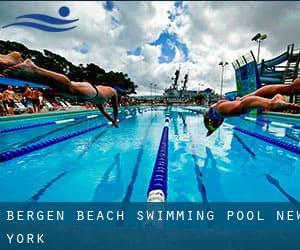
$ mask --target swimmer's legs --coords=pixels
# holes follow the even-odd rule
[[[221,114],[228,115],[239,115],[244,113],[250,110],[250,109],[259,108],[263,108],[268,110],[279,111],[287,109],[291,110],[300,111],[300,106],[298,105],[289,103],[284,101],[284,97],[279,94],[277,94],[271,99],[266,98],[257,96],[247,96],[237,101],[229,102],[225,102],[218,105],[218,110]]]
[[[296,78],[293,82],[292,84],[285,84],[271,85],[265,86],[248,95],[244,97],[242,97],[242,99],[249,96],[269,97],[272,97],[276,95],[276,94],[287,95],[292,95],[298,93],[300,93],[300,78]]]
[[[62,74],[47,70],[43,68],[39,67],[33,63],[30,59],[26,59],[25,61],[21,63],[14,66],[10,67],[6,70],[4,72],[6,75],[16,70],[21,70],[27,72],[36,74],[45,77],[49,78],[60,84],[62,85],[58,87],[60,87],[68,92],[72,93],[76,93],[76,91],[73,86],[72,83],[68,77]],[[46,83],[40,83],[50,87],[57,88],[57,84],[52,84],[55,86],[50,86],[52,85],[50,81]]]

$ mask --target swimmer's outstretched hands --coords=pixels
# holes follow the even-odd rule
[[[118,128],[119,127],[119,123],[118,120],[113,120],[112,123],[114,126],[114,127]]]

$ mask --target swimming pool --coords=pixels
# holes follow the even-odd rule
[[[211,202],[228,201],[237,202],[256,201],[295,201],[300,198],[300,163],[298,154],[246,134],[235,128],[242,128],[294,146],[299,147],[300,134],[299,121],[278,119],[262,116],[255,118],[247,116],[227,119],[222,127],[210,137],[206,137],[201,114],[191,111],[197,107],[154,107],[132,108],[120,111],[120,127],[104,126],[74,137],[49,146],[0,163],[0,201],[57,201],[61,202],[78,201],[142,202],[147,200],[147,192],[162,133],[166,115],[170,115],[168,173],[168,194],[167,201],[174,202]],[[82,114],[44,117],[19,121],[1,122],[0,129],[23,127],[19,130],[1,133],[0,152],[16,149],[98,126],[107,122],[95,110]],[[52,124],[51,121],[65,120],[65,122]],[[49,124],[43,126],[31,127],[35,124]]]

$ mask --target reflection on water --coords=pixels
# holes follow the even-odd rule
[[[114,161],[107,169],[101,179],[94,192],[94,196],[92,200],[92,201],[96,202],[107,201],[119,201],[121,197],[123,192],[122,191],[121,170],[120,163],[120,155],[118,152],[115,156]],[[114,168],[115,170],[115,174],[113,177],[112,175]]]

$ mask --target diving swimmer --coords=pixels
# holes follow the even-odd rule
[[[237,116],[248,112],[249,110],[257,108],[261,108],[273,111],[281,111],[288,110],[294,113],[298,113],[300,110],[300,105],[289,103],[285,101],[283,95],[292,95],[300,92],[300,78],[296,78],[292,84],[284,84],[270,85],[262,87],[258,89],[254,92],[233,101],[221,100],[211,106],[208,111],[204,115],[204,124],[208,131],[207,136],[211,135],[215,130],[220,127],[226,117]]]
[[[78,82],[72,81],[66,76],[62,74],[58,73],[39,67],[33,63],[30,59],[26,59],[26,60],[12,64],[12,66],[7,67],[3,72],[3,76],[8,76],[15,72],[22,74],[26,74],[27,73],[37,75],[51,80],[39,83],[43,84],[55,89],[59,90],[63,95],[69,98],[79,98],[92,103],[96,105],[102,114],[116,127],[118,127],[118,94],[127,94],[131,92],[129,91],[123,90],[118,87],[111,87],[100,85],[95,85],[91,83],[87,82]],[[104,104],[110,100],[112,101],[113,111],[113,118],[105,109]]]

